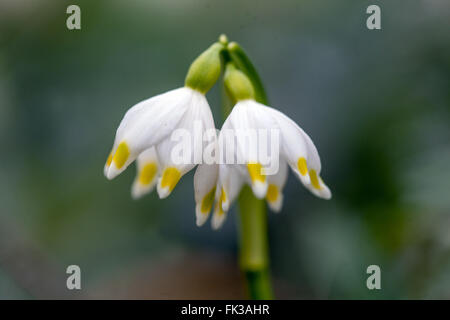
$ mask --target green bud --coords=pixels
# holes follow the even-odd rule
[[[200,92],[204,94],[209,91],[218,79],[220,75],[221,62],[220,57],[220,53],[225,47],[220,43],[214,43],[205,51],[197,58],[194,61],[191,65],[188,71],[185,81],[185,86],[189,87]]]
[[[234,101],[235,102],[242,100],[250,99],[254,99],[255,95],[253,87],[249,79],[242,71],[238,70],[234,64],[229,61],[226,66],[224,77],[224,82],[227,92]]]

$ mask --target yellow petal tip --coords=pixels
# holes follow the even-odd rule
[[[181,173],[177,168],[173,167],[169,167],[164,170],[164,171],[162,175],[161,182],[161,188],[165,189],[166,188],[171,192],[174,188],[180,179],[181,177]]]
[[[151,183],[154,179],[156,175],[157,171],[157,164],[153,162],[152,162],[145,164],[140,171],[139,176],[139,183],[142,185],[147,185]]]
[[[308,171],[306,159],[303,157],[298,158],[297,167],[301,175],[304,176],[306,175]]]
[[[265,182],[264,170],[263,169],[262,165],[259,163],[248,163],[247,165],[247,169],[251,180],[253,183],[257,181],[264,182]]]
[[[210,212],[213,205],[216,188],[217,187],[212,187],[214,188],[203,197],[201,204],[201,213],[206,214]]]
[[[267,201],[272,203],[276,201],[277,201],[278,197],[279,197],[279,193],[278,188],[277,186],[273,184],[269,184],[266,196]]]
[[[311,180],[311,184],[315,189],[320,190],[321,188],[319,181],[319,179],[317,175],[317,172],[313,169],[312,168],[309,172],[309,175]]]
[[[123,167],[126,162],[127,161],[130,154],[129,148],[126,142],[121,142],[118,147],[116,151],[112,160],[117,168],[119,169]]]

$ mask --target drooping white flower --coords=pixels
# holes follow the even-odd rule
[[[195,166],[194,158],[196,154],[201,154],[203,145],[197,145],[197,149],[192,148],[192,153],[188,161],[175,161],[172,156],[173,149],[180,141],[174,141],[171,135],[176,129],[182,129],[190,139],[197,139],[194,128],[200,124],[203,131],[214,129],[214,123],[211,111],[205,96],[201,93],[188,87],[182,87],[140,102],[127,111],[117,130],[113,147],[104,169],[105,174],[108,179],[112,179],[125,170],[134,160],[138,157],[138,174],[133,186],[133,197],[139,197],[150,191],[158,178],[157,190],[160,198],[165,198],[170,194],[181,177]],[[197,143],[191,140],[189,145],[193,146]]]
[[[219,135],[219,144],[222,161],[229,150],[235,150],[235,158],[240,159],[242,163],[233,165],[227,164],[220,164],[216,196],[216,204],[212,221],[213,228],[219,228],[222,224],[231,205],[239,193],[244,183],[249,184],[257,198],[266,198],[270,208],[275,211],[281,210],[283,199],[282,190],[286,182],[288,165],[307,189],[317,196],[326,199],[331,199],[331,192],[320,177],[321,165],[319,154],[311,139],[297,124],[281,112],[277,110],[259,103],[251,99],[245,99],[237,102],[224,124]],[[268,150],[272,161],[278,162],[278,170],[273,174],[266,174],[268,166],[261,161],[259,152],[251,152],[249,146],[256,146],[261,149],[261,142],[253,139],[244,133],[250,131],[257,132],[275,130],[279,132],[279,150]],[[225,132],[233,132],[236,138],[233,145],[224,136]]]
[[[170,194],[182,176],[197,165],[201,161],[203,149],[208,142],[202,140],[203,134],[213,130],[215,138],[215,127],[211,111],[205,95],[217,80],[220,74],[220,53],[223,49],[223,44],[215,43],[200,55],[191,65],[187,74],[184,87],[169,91],[138,103],[127,111],[117,130],[113,146],[104,168],[104,174],[109,179],[113,179],[127,168],[137,158],[137,175],[132,187],[132,197],[138,198],[152,190],[156,184],[159,197],[164,198]],[[184,148],[182,157],[176,155],[177,149],[181,144]]]

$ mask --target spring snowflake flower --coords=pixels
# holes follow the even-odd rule
[[[124,171],[137,158],[137,175],[132,187],[132,197],[137,198],[151,191],[156,184],[159,197],[164,198],[170,194],[182,176],[196,166],[194,158],[202,153],[203,144],[193,147],[192,155],[188,161],[174,161],[172,154],[173,149],[179,143],[170,136],[178,129],[184,130],[192,138],[209,130],[215,130],[214,121],[205,94],[218,79],[220,72],[220,52],[223,47],[220,43],[215,43],[194,61],[189,70],[184,87],[169,91],[138,103],[127,111],[117,130],[113,146],[104,167],[104,175],[111,180]],[[199,123],[202,131],[194,134],[194,129]]]
[[[225,74],[225,84],[237,101],[230,114],[224,123],[219,136],[219,141],[225,142],[219,144],[220,152],[222,156],[231,150],[235,150],[235,158],[243,160],[241,164],[220,164],[218,171],[218,182],[216,188],[216,203],[212,220],[212,226],[216,229],[222,225],[232,202],[236,199],[244,183],[250,185],[255,196],[261,199],[265,198],[270,208],[276,212],[281,210],[283,199],[282,191],[287,179],[288,168],[289,166],[306,188],[315,195],[324,199],[330,199],[332,194],[320,176],[321,162],[317,149],[309,136],[292,120],[280,111],[257,102],[253,98],[253,91],[250,83],[247,83],[246,78],[242,78],[243,74],[237,70],[232,70],[230,75]],[[271,160],[278,161],[278,169],[275,174],[264,174],[268,167],[261,163],[258,158],[259,153],[253,154],[249,151],[248,136],[242,133],[250,131],[265,131],[276,130],[279,134],[279,153],[271,153],[279,157]],[[223,137],[224,133],[231,131],[235,133],[236,139],[236,147]],[[250,140],[250,144],[257,144]]]

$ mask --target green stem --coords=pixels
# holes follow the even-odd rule
[[[249,187],[245,186],[242,190],[239,197],[239,205],[240,211],[239,218],[239,234],[240,246],[239,261],[240,267],[246,279],[248,295],[250,299],[267,300],[273,298],[269,267],[267,216],[266,206],[264,201],[256,198]],[[233,61],[238,68],[247,75],[252,84],[255,91],[255,100],[261,103],[267,104],[267,96],[265,92],[261,81],[254,67],[240,46],[235,43],[228,44],[228,50],[224,50],[222,54],[223,66],[229,61]],[[229,115],[235,102],[227,99],[226,91],[223,89],[223,111],[225,118]],[[227,46],[227,38],[222,36],[220,42]]]
[[[267,216],[266,207],[264,201],[255,198],[250,188],[246,185],[241,192],[239,197],[240,219],[240,254],[239,258],[240,266],[246,277],[248,294],[251,299],[272,299],[273,297],[270,279],[269,268],[268,246],[267,227]]]

